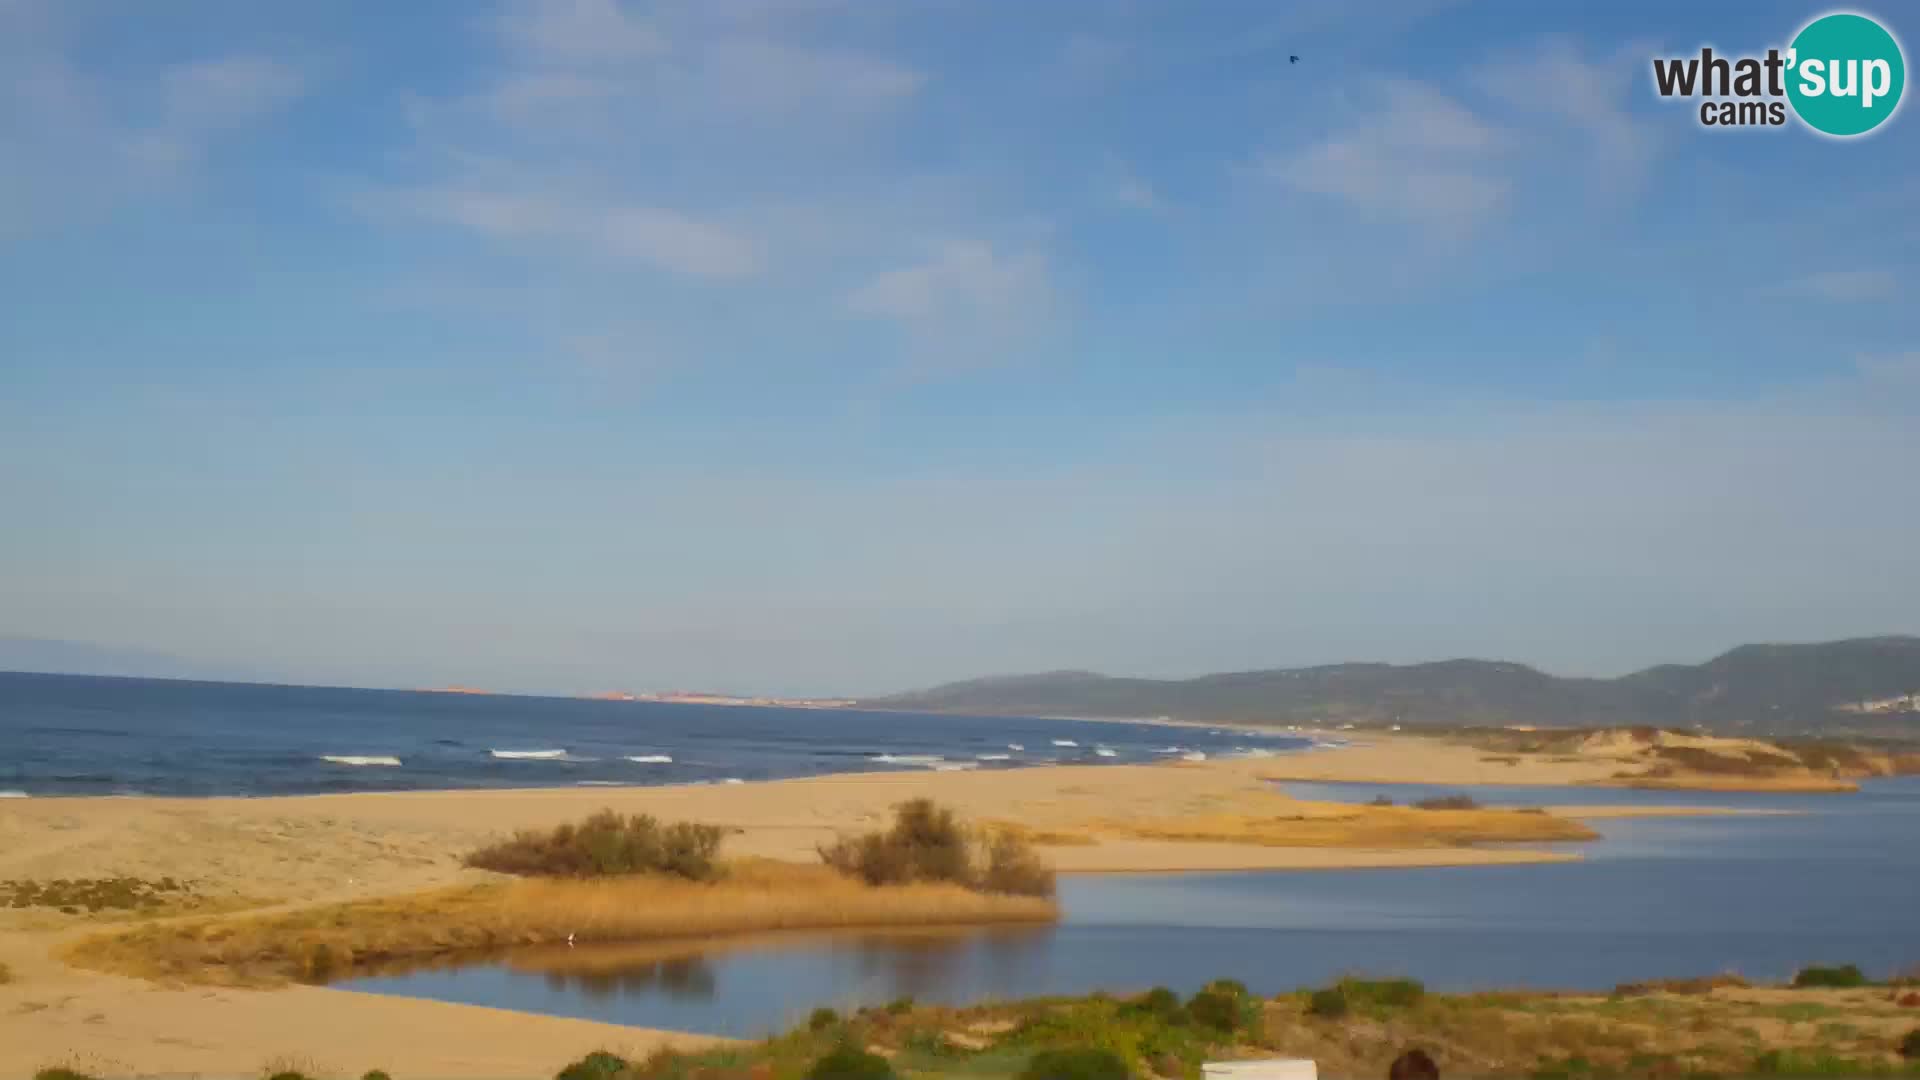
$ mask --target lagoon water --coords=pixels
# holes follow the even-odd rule
[[[586,949],[522,952],[451,967],[380,974],[347,983],[358,989],[657,1027],[749,1036],[790,1026],[817,1005],[849,1007],[901,998],[960,1003],[988,998],[1170,986],[1186,992],[1215,977],[1236,977],[1263,994],[1325,982],[1344,973],[1412,975],[1439,989],[1520,988],[1606,989],[1620,982],[1736,971],[1755,979],[1783,979],[1806,964],[1852,962],[1885,974],[1920,962],[1920,778],[1872,782],[1860,795],[1782,796],[1510,787],[1471,789],[1484,803],[1506,805],[1653,803],[1793,811],[1786,815],[1605,820],[1581,862],[1470,868],[1078,877],[1061,882],[1065,916],[1058,927],[919,933],[801,935],[634,953]],[[1449,790],[1417,785],[1287,784],[1304,797],[1361,801],[1386,792],[1401,801]]]

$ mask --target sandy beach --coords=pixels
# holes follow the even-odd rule
[[[487,878],[458,864],[460,853],[519,828],[552,826],[604,807],[726,826],[728,854],[812,862],[816,846],[845,831],[873,828],[903,799],[929,795],[973,820],[1010,822],[1039,831],[1238,816],[1296,822],[1339,812],[1288,798],[1271,779],[1561,784],[1595,782],[1617,767],[1604,762],[1536,761],[1492,765],[1475,749],[1421,739],[1380,739],[1358,746],[1281,757],[1135,766],[1068,766],[1006,771],[865,773],[729,786],[432,792],[240,799],[28,799],[0,804],[0,880],[125,876],[190,880],[208,903],[258,911],[393,894]],[[112,925],[109,915],[77,916],[29,909],[0,911],[0,959],[14,974],[0,989],[0,1069],[23,1075],[50,1062],[73,1059],[108,1074],[250,1073],[274,1057],[293,1056],[340,1075],[378,1066],[404,1076],[544,1075],[576,1054],[603,1044],[637,1051],[695,1037],[306,987],[259,991],[199,987],[178,989],[68,968],[51,954],[67,942]],[[1578,858],[1562,851],[1446,846],[1306,846],[1147,839],[1117,833],[1042,851],[1062,873],[1472,865]],[[1704,811],[1610,807],[1554,811],[1567,817]]]

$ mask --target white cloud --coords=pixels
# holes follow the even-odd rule
[[[1651,46],[1631,45],[1605,58],[1590,61],[1568,40],[1553,37],[1520,54],[1480,67],[1475,80],[1483,91],[1511,108],[1546,118],[1553,125],[1542,134],[1560,136],[1574,144],[1573,153],[1590,164],[1589,177],[1615,192],[1632,192],[1644,182],[1658,146],[1654,127],[1633,118],[1628,106],[1639,83],[1635,81],[1644,57],[1652,52]]]
[[[1050,320],[1058,301],[1047,259],[1035,249],[1008,251],[977,239],[946,242],[922,261],[876,274],[845,296],[846,309],[857,315],[889,321],[905,335],[911,368],[921,373],[973,369],[1006,363]]]
[[[731,279],[757,274],[764,262],[753,239],[731,228],[666,208],[618,203],[583,196],[578,198],[447,187],[372,194],[361,199],[362,208],[378,213],[402,212],[499,240],[561,242],[615,258],[638,261],[672,273],[698,278]]]
[[[1898,279],[1893,272],[1881,269],[1864,270],[1840,270],[1816,272],[1790,280],[1784,287],[1789,292],[1834,302],[1865,302],[1889,299],[1898,292]]]
[[[1342,201],[1363,213],[1445,233],[1468,232],[1504,202],[1512,184],[1496,162],[1505,137],[1469,110],[1432,87],[1406,80],[1386,84],[1376,109],[1348,131],[1292,154],[1268,154],[1260,160],[1260,172],[1298,190]]]
[[[167,127],[198,134],[225,130],[249,124],[281,108],[300,94],[303,83],[302,72],[287,63],[265,56],[232,56],[180,65],[164,73],[161,90]]]
[[[659,55],[666,47],[665,37],[651,23],[633,16],[616,0],[520,0],[499,17],[496,24],[505,43],[543,62],[596,64],[627,61]]]

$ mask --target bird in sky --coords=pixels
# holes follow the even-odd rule
[[[1297,64],[1301,58],[1296,55],[1289,55],[1288,59],[1290,64]]]

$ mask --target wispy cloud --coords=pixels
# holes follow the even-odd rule
[[[0,4],[0,190],[7,193],[0,211],[0,232],[6,229],[6,214],[17,215],[16,228],[43,225],[130,199],[170,190],[165,183],[189,178],[200,161],[224,143],[238,139],[299,98],[307,84],[300,67],[282,58],[250,53],[184,54],[153,69],[127,74],[95,72],[78,63],[64,9],[23,0]]]
[[[1899,290],[1898,278],[1892,271],[1881,269],[1837,270],[1815,272],[1791,280],[1783,286],[1787,292],[1833,302],[1848,303],[1878,301],[1892,298]]]
[[[980,240],[949,241],[918,262],[880,272],[851,291],[844,300],[848,310],[857,315],[890,321],[907,335],[914,367],[920,370],[973,368],[998,364],[1019,336],[1047,321],[1058,299],[1046,258],[1036,250],[998,248]]]
[[[1539,134],[1567,143],[1572,154],[1587,163],[1587,179],[1615,194],[1630,193],[1643,185],[1659,147],[1654,126],[1634,118],[1628,106],[1637,83],[1638,62],[1651,52],[1651,47],[1635,43],[1599,59],[1587,57],[1573,41],[1556,37],[1478,68],[1475,80],[1482,91],[1515,111],[1540,117],[1550,122]]]
[[[730,279],[755,275],[764,265],[761,253],[752,238],[724,225],[660,207],[611,202],[588,196],[567,197],[501,191],[443,187],[397,192],[377,192],[363,197],[362,206],[377,213],[401,212],[501,241],[555,242],[615,258],[635,260],[669,272],[699,278]]]
[[[1371,110],[1344,132],[1301,150],[1262,156],[1259,172],[1299,191],[1335,200],[1363,213],[1440,233],[1466,233],[1499,208],[1512,185],[1496,163],[1505,136],[1470,110],[1434,87],[1405,80],[1386,83]]]

